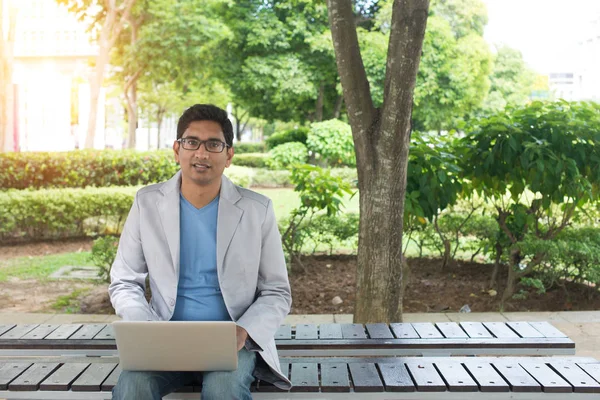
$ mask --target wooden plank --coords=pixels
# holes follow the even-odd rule
[[[289,325],[280,325],[280,326],[276,332],[275,337],[276,341],[277,339],[284,340],[289,340],[292,338],[291,333],[291,326]]]
[[[321,324],[319,328],[320,330],[320,339],[343,339],[341,324]]]
[[[115,369],[118,365],[115,363],[94,363],[74,381],[71,387],[71,390],[76,391],[98,391],[103,390],[103,384]]]
[[[600,382],[600,363],[587,364],[583,363],[578,363],[577,365],[598,382]]]
[[[366,324],[365,327],[367,331],[368,335],[371,339],[393,339],[394,337],[387,324],[383,323],[379,323],[375,324]]]
[[[54,372],[40,384],[40,390],[59,391],[64,391],[69,390],[71,383],[91,364],[87,363],[68,363],[64,364]]]
[[[542,385],[542,391],[550,393],[569,393],[573,391],[573,387],[566,381],[552,370],[549,366],[544,363],[536,362],[521,362],[520,365]]]
[[[117,383],[120,375],[122,371],[122,368],[118,365],[102,383],[101,386],[101,391],[112,391],[112,390]]]
[[[413,327],[420,337],[424,339],[441,339],[445,337],[438,331],[436,327],[431,323],[412,323]]]
[[[97,334],[94,336],[93,340],[111,340],[115,339],[114,332],[114,330],[111,324],[108,324]]]
[[[566,338],[567,336],[555,327],[549,323],[545,321],[539,322],[530,322],[528,323],[545,337],[550,338]]]
[[[85,339],[93,339],[107,324],[86,324],[73,335],[69,338],[74,340]]]
[[[62,324],[55,330],[49,335],[44,339],[48,340],[62,340],[67,339],[83,326],[82,324]]]
[[[41,363],[35,363],[18,377],[10,383],[8,385],[8,390],[19,391],[33,391],[38,390],[40,383],[43,381],[57,369],[61,365],[58,363],[47,363],[43,362]]]
[[[507,322],[507,325],[517,333],[520,337],[525,338],[540,338],[545,337],[527,322]]]
[[[379,363],[378,366],[381,373],[386,391],[391,392],[412,392],[416,390],[413,382],[404,363]]]
[[[464,363],[465,368],[469,371],[479,386],[479,390],[482,392],[509,392],[509,386],[493,367],[488,363],[475,361],[471,361]]]
[[[40,325],[23,336],[21,339],[26,339],[39,340],[43,339],[48,336],[48,335],[59,327],[59,325],[53,324],[44,324]]]
[[[349,363],[348,366],[350,370],[352,380],[355,392],[384,392],[384,386],[380,378],[374,363]]]
[[[431,392],[441,392],[446,391],[446,385],[435,368],[432,362],[425,362],[411,361],[406,363],[406,365],[415,382],[418,391]]]
[[[509,327],[503,322],[483,322],[483,325],[497,338],[519,338],[519,336]]]
[[[438,330],[442,332],[443,336],[446,338],[466,338],[470,337],[461,328],[456,322],[444,322],[442,323],[437,323],[435,324]]]
[[[600,393],[600,384],[593,379],[584,371],[575,364],[573,363],[567,363],[558,361],[556,362],[550,363],[550,367],[569,383],[574,388],[574,392],[583,393]]]
[[[350,385],[347,364],[345,363],[321,363],[321,392],[350,392]]]
[[[450,392],[473,392],[478,391],[479,388],[477,384],[461,364],[456,362],[449,361],[445,362],[441,362],[435,363],[436,368],[445,381]]]
[[[34,329],[39,325],[37,324],[26,324],[22,325],[18,325],[7,332],[0,336],[0,339],[19,339],[29,332]]]
[[[493,338],[493,336],[486,328],[481,322],[460,322],[460,326],[463,328],[470,338]]]
[[[494,362],[493,365],[497,371],[508,383],[513,392],[541,392],[542,389],[538,382],[529,375],[517,362],[504,361],[502,362]]]
[[[317,325],[313,324],[296,324],[296,330],[295,339],[302,340],[314,340],[318,339],[318,334]]]
[[[341,324],[342,333],[343,339],[366,339],[367,337],[365,330],[362,324]]]
[[[0,336],[7,332],[11,329],[15,327],[17,325],[13,324],[0,324]]]
[[[32,363],[26,362],[10,362],[8,363],[0,363],[0,390],[7,390],[8,384],[20,375],[32,365]]]
[[[319,392],[319,385],[318,368],[317,363],[293,363],[291,366],[291,381],[293,386],[291,390],[293,392]]]
[[[413,327],[410,323],[391,323],[390,327],[395,336],[399,339],[419,339],[420,337]]]

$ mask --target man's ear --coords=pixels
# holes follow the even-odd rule
[[[227,149],[227,154],[226,167],[228,167],[231,165],[232,159],[234,155],[234,150],[233,146]]]
[[[180,164],[179,156],[180,146],[180,142],[176,141],[174,141],[173,146],[174,156],[175,160],[178,165]]]

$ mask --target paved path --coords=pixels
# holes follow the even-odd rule
[[[576,355],[592,357],[600,360],[600,311],[574,311],[572,312],[509,312],[501,313],[497,312],[491,313],[414,313],[404,314],[404,322],[425,322],[472,321],[476,322],[495,321],[548,321],[576,342]],[[69,314],[14,313],[7,312],[0,312],[0,324],[11,323],[24,324],[39,323],[54,324],[77,323],[110,322],[119,318],[113,315]],[[284,322],[293,325],[299,323],[352,323],[352,315],[346,314],[315,314],[311,315],[289,315]]]

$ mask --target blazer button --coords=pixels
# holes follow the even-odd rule
[[[176,300],[172,299],[170,301],[170,306],[174,306],[175,305],[175,301]]]

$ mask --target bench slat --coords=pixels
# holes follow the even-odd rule
[[[25,324],[23,325],[18,325],[8,331],[1,336],[0,335],[0,339],[19,339],[29,332],[34,329],[39,325],[37,324]]]
[[[20,375],[32,365],[32,363],[24,362],[14,362],[10,363],[0,363],[0,390],[7,390],[8,384]]]
[[[118,365],[115,363],[94,363],[72,384],[71,389],[74,391],[100,391],[103,383]]]
[[[435,364],[439,373],[441,374],[448,387],[449,391],[454,392],[471,392],[478,391],[479,389],[478,385],[460,363],[448,361],[449,362],[439,362]]]
[[[350,385],[347,364],[345,363],[323,363],[321,366],[321,392],[350,392]]]
[[[318,332],[316,324],[297,324],[296,327],[296,331],[295,338],[299,340],[310,340],[314,339],[314,340],[318,339]]]
[[[557,374],[545,364],[532,362],[522,362],[521,366],[541,384],[544,392],[553,393],[569,393],[573,391],[572,386]]]
[[[527,322],[507,322],[507,325],[523,338],[540,338],[545,337]]]
[[[318,367],[317,363],[293,363],[291,371],[291,381],[293,386],[291,391],[300,392],[319,392],[319,386]]]
[[[389,325],[397,339],[419,339],[420,337],[414,328],[410,323],[393,323]]]
[[[383,392],[384,388],[374,363],[349,363],[348,366],[349,367],[355,392]]]
[[[600,382],[600,363],[589,364],[585,364],[581,363],[577,365],[597,381]]]
[[[435,323],[436,326],[442,333],[446,338],[466,338],[470,337],[461,328],[456,322],[444,322],[442,323]]]
[[[112,391],[112,390],[117,383],[120,375],[122,371],[121,365],[117,365],[112,371],[108,377],[102,382],[101,387],[101,391]]]
[[[382,376],[384,385],[387,391],[394,392],[415,392],[415,387],[411,378],[405,365],[401,363],[380,363],[378,366]]]
[[[426,339],[440,339],[444,338],[442,334],[438,330],[432,323],[413,323],[412,325],[415,330],[421,338]]]
[[[107,324],[86,324],[73,335],[69,338],[74,340],[89,339],[93,339]]]
[[[341,324],[342,333],[343,339],[366,339],[367,337],[364,328],[362,324]]]
[[[493,336],[486,328],[481,322],[461,322],[460,325],[467,333],[471,338],[493,338]]]
[[[418,391],[429,392],[437,392],[446,391],[446,386],[443,380],[438,373],[432,363],[423,361],[421,362],[412,361],[406,363],[406,365],[415,382]]]
[[[276,341],[278,339],[285,340],[289,340],[292,338],[291,333],[291,326],[289,325],[280,325],[280,326],[276,332],[275,337]]]
[[[111,324],[108,324],[97,334],[94,336],[93,340],[103,340],[115,339],[114,334],[114,330]]]
[[[67,339],[83,326],[83,324],[62,324],[55,330],[49,335],[44,338],[47,340],[63,340]]]
[[[535,379],[534,379],[517,363],[515,363],[508,361],[501,363],[494,363],[494,366],[501,376],[509,383],[510,387],[513,392],[541,392],[542,389]]]
[[[59,325],[51,324],[43,324],[45,325],[40,325],[23,336],[22,335],[21,339],[28,339],[39,340],[43,339],[59,327]]]
[[[320,324],[320,339],[343,339],[341,324]]]
[[[370,338],[373,339],[393,339],[394,337],[387,324],[383,323],[378,323],[376,324],[366,324],[365,327]]]
[[[463,363],[466,368],[474,378],[478,384],[481,392],[509,392],[509,386],[493,367],[488,363],[472,361],[472,362]]]
[[[8,384],[8,389],[14,391],[31,391],[38,390],[40,384],[61,365],[58,363],[34,363],[34,364],[14,380]]]
[[[503,322],[483,322],[483,325],[497,338],[519,338],[519,336]]]
[[[538,322],[528,322],[532,327],[539,332],[545,337],[550,338],[562,338],[567,337],[566,335],[556,328],[551,324],[545,321]]]
[[[5,333],[16,326],[15,324],[0,324],[0,337]]]
[[[550,367],[573,386],[574,392],[583,393],[600,393],[600,384],[590,377],[586,372],[581,369],[574,363],[554,362],[550,363]]]
[[[64,364],[44,380],[40,385],[40,390],[59,391],[64,391],[68,390],[71,384],[90,364],[88,363],[67,363],[69,364]]]

